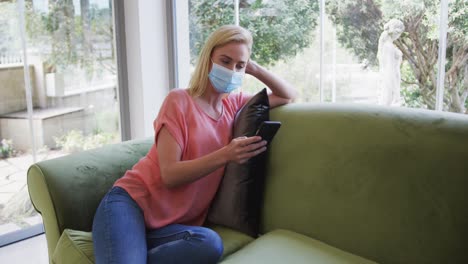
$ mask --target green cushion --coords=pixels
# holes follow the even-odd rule
[[[286,263],[295,264],[308,263],[326,264],[331,263],[336,264],[343,263],[350,264],[354,263],[359,264],[369,264],[374,262],[338,249],[316,240],[297,233],[285,230],[276,230],[262,236],[239,251],[229,256],[222,263],[228,264],[237,263],[276,264],[274,263],[282,264]]]
[[[81,263],[94,263],[94,258],[92,237],[92,233],[68,229],[65,229],[58,242],[52,257],[52,261],[57,264],[64,263],[68,264]],[[223,241],[224,249],[222,258],[226,257],[254,240],[253,238],[231,229],[219,226],[212,226],[211,228],[220,235]]]
[[[223,258],[235,252],[240,249],[254,240],[254,238],[240,232],[233,230],[232,229],[220,226],[211,226],[209,227],[218,233],[221,238],[223,242],[224,249],[222,257]]]
[[[65,229],[60,238],[58,242],[55,250],[52,257],[52,262],[56,264],[83,264],[87,263],[90,264],[94,263],[93,245],[92,238],[92,233],[88,232],[78,231],[69,229]]]

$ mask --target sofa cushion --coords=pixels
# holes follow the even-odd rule
[[[60,238],[52,257],[52,262],[56,264],[64,263],[69,264],[80,263],[94,263],[94,257],[92,237],[92,233],[68,229],[65,229]],[[228,228],[219,226],[210,226],[213,230],[219,234],[223,242],[224,249],[222,258],[223,258],[235,252],[255,239],[244,234]]]
[[[251,236],[257,237],[260,219],[260,213],[265,175],[266,159],[266,153],[262,153],[243,164],[229,163],[226,167],[223,179],[220,185],[207,217],[208,221],[215,224],[225,226],[245,233]],[[250,137],[255,135],[255,133],[262,122],[269,120],[269,101],[266,89],[263,89],[249,100],[236,115],[233,134],[233,138],[244,136]]]
[[[52,263],[58,264],[63,263],[71,264],[88,263],[94,263],[94,258],[92,236],[92,232],[86,232],[68,229],[65,229],[60,238],[58,242],[52,257]]]
[[[211,229],[218,233],[221,238],[223,242],[224,249],[223,253],[222,258],[226,257],[237,251],[248,244],[254,240],[254,238],[240,232],[225,227],[219,226],[210,226]]]
[[[268,233],[262,236],[240,250],[226,258],[222,263],[254,263],[258,264],[265,263],[271,264],[278,263],[292,263],[296,264],[305,263],[318,263],[322,264],[331,263],[337,264],[341,263],[345,263],[349,264],[354,263],[364,264],[377,263],[361,257],[341,250],[314,239],[291,231],[279,229]]]

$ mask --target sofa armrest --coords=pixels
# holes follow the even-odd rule
[[[145,156],[153,143],[151,139],[129,141],[111,145],[33,164],[28,170],[27,179],[30,198],[36,210],[42,215],[46,236],[49,254],[51,257],[62,232],[66,228],[84,231],[91,231],[94,214],[101,199],[113,184],[117,180],[141,158]]]
[[[41,214],[42,216],[44,228],[46,235],[48,251],[49,256],[52,256],[53,251],[59,239],[61,232],[59,231],[56,212],[53,207],[53,202],[50,195],[44,175],[38,165],[34,164],[28,169],[27,178],[27,182],[29,194],[33,205],[37,212]]]

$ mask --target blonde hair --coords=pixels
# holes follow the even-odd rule
[[[241,27],[232,25],[226,25],[220,27],[209,36],[200,53],[196,67],[189,84],[189,94],[195,97],[200,96],[204,93],[209,81],[208,77],[211,60],[211,55],[214,49],[232,42],[242,43],[246,44],[250,55],[252,47],[253,41],[251,33],[247,30]]]

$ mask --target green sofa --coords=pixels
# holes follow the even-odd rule
[[[283,125],[269,149],[267,176],[262,211],[261,230],[263,235],[256,239],[223,227],[213,227],[222,237],[225,249],[222,263],[460,263],[468,263],[468,119],[466,115],[400,108],[344,104],[292,104],[272,110],[270,119],[282,121]],[[91,231],[93,216],[100,200],[116,179],[146,154],[152,143],[150,139],[121,143],[34,164],[28,171],[28,185],[32,202],[43,218],[51,263],[93,263]]]

